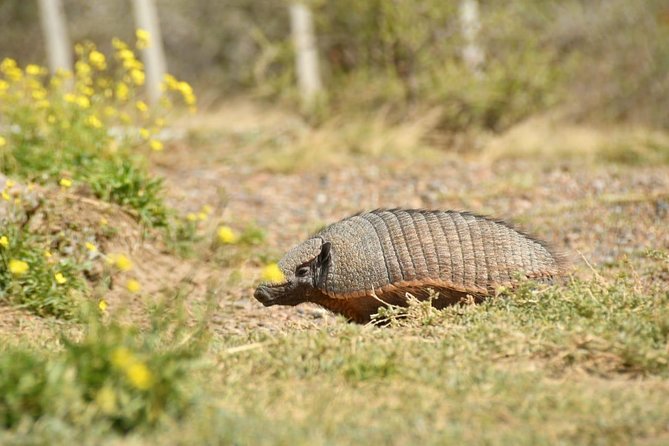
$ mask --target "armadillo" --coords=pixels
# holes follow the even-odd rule
[[[422,300],[429,298],[429,288],[439,294],[432,304],[442,309],[469,296],[478,302],[502,286],[514,286],[520,278],[551,280],[563,272],[563,259],[545,243],[516,230],[504,222],[466,212],[404,209],[380,209],[354,215],[326,227],[285,254],[278,264],[283,276],[281,283],[263,283],[255,290],[254,297],[264,305],[296,305],[303,302],[314,302],[355,322],[365,323],[385,304],[406,306],[408,293]]]

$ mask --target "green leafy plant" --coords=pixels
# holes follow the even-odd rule
[[[169,310],[165,305],[156,310],[151,328],[141,332],[135,327],[112,320],[104,324],[96,310],[90,309],[83,337],[75,339],[65,336],[62,340],[64,350],[52,356],[38,351],[14,350],[0,354],[0,390],[4,394],[0,404],[0,426],[10,429],[17,427],[21,421],[49,418],[58,418],[70,425],[86,425],[92,422],[105,423],[114,430],[125,433],[137,429],[149,429],[165,417],[178,418],[184,415],[190,407],[194,391],[190,378],[197,361],[207,343],[206,331],[201,324],[193,328],[186,327],[185,318],[174,315],[182,310],[172,305]],[[172,315],[166,322],[165,311]]]
[[[0,239],[0,300],[4,300],[28,309],[40,315],[51,315],[65,318],[74,316],[79,293],[86,288],[81,275],[83,265],[71,257],[56,257],[49,250],[43,238],[23,230],[16,223],[9,223],[4,226]]]
[[[106,201],[113,202],[135,210],[138,214],[140,220],[154,227],[166,227],[169,213],[163,201],[162,194],[162,182],[160,178],[151,177],[145,169],[127,159],[122,159],[98,164],[86,174],[86,179],[96,196]]]
[[[56,182],[65,187],[90,189],[96,197],[122,205],[136,212],[141,221],[152,226],[166,226],[166,216],[161,180],[152,178],[142,160],[146,152],[159,152],[164,149],[159,134],[166,124],[167,114],[177,97],[190,108],[195,108],[195,96],[190,85],[167,75],[163,84],[165,92],[158,107],[149,107],[143,100],[140,90],[145,81],[144,67],[130,47],[119,39],[113,39],[114,53],[109,59],[90,42],[74,46],[77,57],[74,72],[60,71],[48,79],[46,69],[36,65],[21,67],[12,59],[4,59],[0,65],[0,172],[43,183]],[[137,48],[146,46],[148,37],[139,30]]]

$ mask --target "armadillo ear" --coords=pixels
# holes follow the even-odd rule
[[[314,265],[313,284],[315,288],[322,289],[325,287],[325,282],[327,278],[329,269],[331,262],[331,242],[324,242],[322,245],[320,254],[318,256]]]
[[[323,268],[328,266],[331,260],[331,242],[324,242],[321,247],[321,251],[317,259],[317,265]]]

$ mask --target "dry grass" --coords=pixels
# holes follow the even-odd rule
[[[228,160],[240,164],[257,166],[271,172],[323,171],[354,162],[361,157],[409,160],[414,158],[437,159],[440,155],[436,149],[429,144],[429,136],[438,124],[441,113],[437,108],[414,112],[399,124],[386,109],[372,114],[359,116],[335,115],[325,120],[321,125],[313,126],[306,123],[304,119],[288,111],[260,104],[245,101],[226,104],[196,121],[184,119],[181,125],[190,131],[190,142],[194,143],[227,141],[236,147],[235,154],[228,153]]]
[[[599,162],[609,162],[627,164],[653,164],[669,162],[669,134],[640,127],[632,127],[628,125],[595,126],[587,124],[571,123],[557,113],[533,117],[498,136],[491,137],[485,145],[484,157],[492,162],[502,159],[538,159],[548,163],[571,161],[587,164],[593,164]]]

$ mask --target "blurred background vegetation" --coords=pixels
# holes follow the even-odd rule
[[[341,0],[334,2],[315,0],[306,3],[312,8],[325,94],[323,113],[365,114],[382,106],[396,123],[417,108],[438,108],[439,114],[436,130],[447,133],[470,129],[501,131],[532,114],[557,107],[570,119],[578,122],[638,124],[659,129],[669,129],[669,6],[665,0],[512,0],[503,2],[479,1],[481,27],[477,38],[486,58],[478,75],[474,75],[462,60],[462,38],[457,1],[425,0]],[[194,84],[204,108],[236,95],[252,96],[298,106],[288,2],[265,0],[214,1],[161,0],[157,2],[169,72]],[[130,0],[98,2],[64,0],[70,38],[74,42],[90,39],[104,50],[114,36],[130,39],[134,32]],[[3,0],[0,4],[0,56],[14,58],[22,65],[30,63],[46,64],[45,47],[40,28],[37,1]]]

